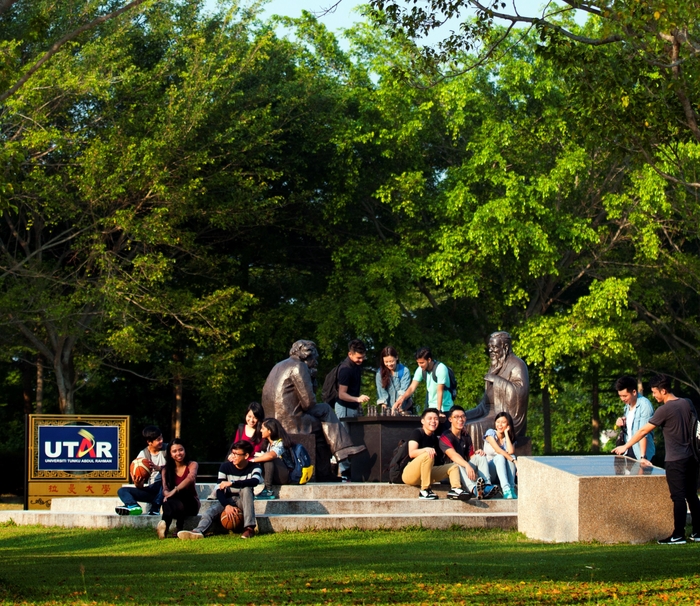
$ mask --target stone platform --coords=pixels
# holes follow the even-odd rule
[[[664,470],[656,467],[643,467],[632,458],[612,456],[574,456],[526,457],[518,460],[519,491],[518,512],[518,530],[530,538],[551,542],[597,541],[607,543],[642,543],[668,536],[673,526],[671,504]]]
[[[445,499],[448,486],[435,486],[435,491],[441,498],[436,501],[418,500],[418,488],[384,483],[352,483],[346,484],[310,483],[302,486],[283,486],[279,488],[279,500],[255,502],[258,531],[262,533],[324,529],[396,529],[414,526],[437,529],[446,529],[456,526],[466,528],[492,528],[515,529],[517,525],[517,501],[499,499],[483,501],[473,500],[464,502]],[[113,508],[120,502],[113,498],[54,498],[49,511],[0,511],[0,523],[12,519],[16,524],[70,527],[103,528],[129,527],[154,528],[161,516],[117,516]],[[212,504],[205,500],[215,485],[199,484],[198,488],[203,510]],[[186,528],[193,528],[198,521],[198,517],[187,519]]]

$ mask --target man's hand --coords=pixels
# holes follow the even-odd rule
[[[234,511],[234,507],[231,505],[226,505],[224,512],[230,515],[233,515]]]
[[[474,454],[482,456],[485,456],[485,452],[481,449],[477,449]]]
[[[232,486],[232,482],[227,481],[223,481],[219,484],[218,488],[222,490],[223,490]]]
[[[369,401],[370,399],[370,397],[366,395],[363,394],[358,397],[358,402],[360,403],[364,403]]]
[[[617,447],[612,450],[613,453],[617,455],[623,455],[628,449],[627,445],[623,445]]]
[[[471,481],[476,481],[477,477],[477,473],[471,465],[467,463],[466,467],[465,468],[467,475]]]
[[[436,452],[434,448],[427,447],[422,450],[427,453],[431,458],[435,458],[436,454]]]
[[[619,427],[624,427],[625,425],[625,419],[622,418],[622,417],[618,417],[616,421],[616,426]]]

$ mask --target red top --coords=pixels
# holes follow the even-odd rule
[[[183,482],[187,479],[190,474],[190,470],[188,466],[187,466],[182,476],[175,475],[175,487],[177,487]],[[196,480],[195,476],[195,481],[185,487],[184,491],[180,492],[189,492],[199,503],[199,498],[197,492],[195,484]]]
[[[245,425],[241,424],[238,428],[234,438],[234,442],[241,440],[249,441],[253,446],[253,454],[255,454],[263,451],[266,441],[261,439],[259,443],[255,444],[252,440],[252,437],[248,437],[245,432]]]

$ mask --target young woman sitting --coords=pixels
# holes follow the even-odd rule
[[[165,468],[162,474],[163,493],[162,518],[157,527],[157,536],[161,539],[166,538],[172,519],[176,519],[176,532],[184,529],[184,517],[197,515],[200,507],[200,501],[196,489],[196,480],[198,469],[198,463],[189,459],[184,444],[179,438],[174,438],[167,448]]]
[[[238,441],[243,440],[250,442],[253,446],[253,454],[261,452],[265,449],[267,442],[262,438],[261,431],[261,425],[264,418],[264,413],[262,405],[258,402],[253,401],[248,406],[246,411],[245,422],[239,425],[232,442],[234,443]]]
[[[260,499],[277,499],[272,489],[272,485],[284,485],[289,483],[289,470],[294,468],[293,442],[280,423],[275,418],[265,418],[261,426],[261,434],[268,447],[264,452],[254,454],[251,461],[262,465],[265,488],[255,498]]]
[[[488,460],[490,474],[493,479],[497,476],[505,499],[518,499],[515,490],[516,467],[515,444],[515,437],[513,429],[513,421],[511,415],[506,412],[499,412],[495,418],[495,429],[489,429],[484,436],[484,446],[483,450]]]

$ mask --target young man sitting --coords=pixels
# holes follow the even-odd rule
[[[486,456],[474,452],[473,444],[470,435],[463,431],[466,419],[465,411],[461,406],[455,405],[450,409],[448,419],[451,427],[443,433],[439,440],[440,447],[446,458],[450,460],[457,465],[464,485],[469,494],[480,499],[492,497],[496,494],[496,488],[492,485]]]
[[[414,430],[409,440],[408,451],[411,460],[405,468],[402,474],[402,480],[406,485],[420,486],[419,499],[430,500],[438,499],[437,495],[431,490],[431,484],[449,477],[452,489],[448,493],[448,498],[466,500],[472,496],[461,488],[459,467],[452,463],[446,465],[442,464],[442,453],[438,444],[438,438],[435,433],[439,424],[439,411],[435,408],[426,408],[421,415],[421,422],[422,428]]]
[[[242,510],[244,521],[244,530],[241,538],[245,539],[254,538],[256,525],[254,503],[253,488],[264,481],[260,466],[248,460],[253,451],[253,446],[249,441],[241,440],[233,443],[228,460],[221,464],[218,474],[219,483],[216,493],[217,502],[212,503],[211,507],[203,514],[197,527],[192,531],[180,531],[177,536],[181,539],[201,539],[223,512],[228,511],[235,506]]]
[[[142,515],[142,509],[138,502],[146,502],[151,504],[149,515],[159,515],[163,497],[162,488],[161,472],[165,466],[165,452],[162,431],[156,426],[151,425],[144,428],[142,433],[147,445],[136,457],[145,459],[145,463],[151,468],[151,474],[146,482],[135,483],[135,487],[123,487],[118,490],[118,496],[124,504],[115,508],[115,512],[120,515]]]

